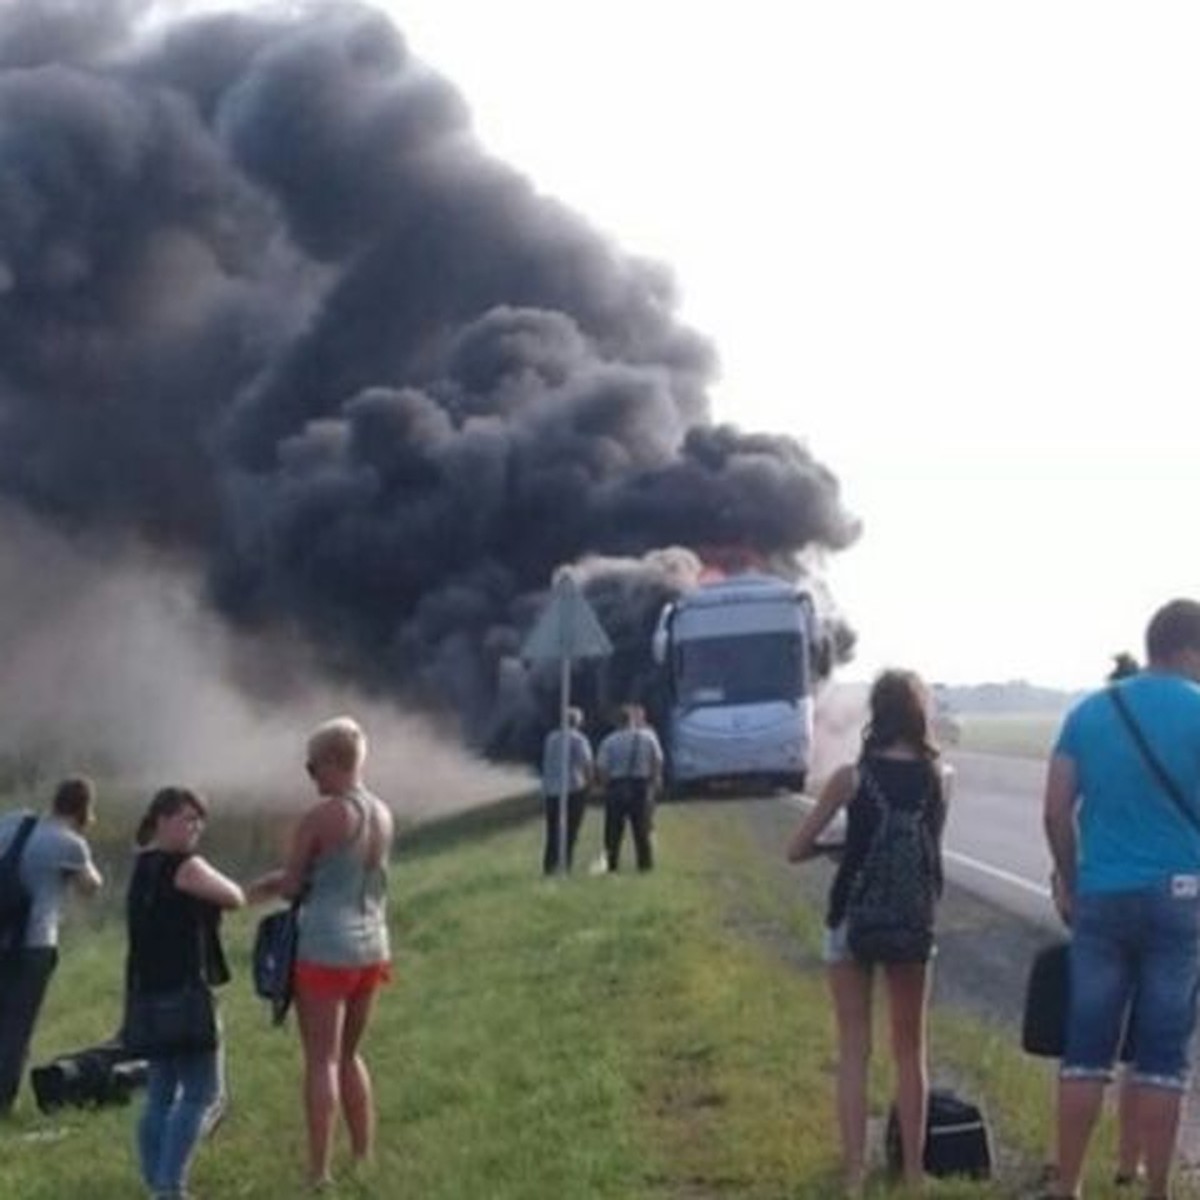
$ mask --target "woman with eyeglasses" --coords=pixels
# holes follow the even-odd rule
[[[309,737],[306,768],[319,797],[303,816],[295,832],[284,868],[257,881],[248,889],[254,900],[276,895],[291,899],[302,896],[294,984],[294,1000],[305,1059],[304,1098],[308,1135],[310,1185],[320,1189],[330,1185],[334,1134],[339,1108],[345,1119],[355,1162],[370,1160],[375,1136],[375,1115],[370,1075],[360,1050],[379,988],[390,978],[390,953],[386,914],[387,869],[394,833],[393,816],[386,805],[365,788],[362,775],[367,741],[359,724],[347,716],[324,723]]]
[[[220,939],[221,912],[239,908],[246,902],[241,888],[196,852],[207,815],[207,805],[197,793],[182,787],[165,787],[155,794],[136,831],[137,855],[127,894],[128,957],[127,980],[131,992],[166,995],[197,983],[209,989],[229,981],[229,973]],[[184,1197],[189,1166],[199,1140],[211,1126],[222,1102],[220,1031],[215,1045],[207,1049],[148,1056],[147,1099],[137,1129],[138,1158],[144,1183],[158,1200]]]

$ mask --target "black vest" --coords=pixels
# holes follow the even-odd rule
[[[127,978],[130,987],[141,992],[166,992],[196,981],[215,986],[228,981],[229,973],[219,936],[220,908],[180,890],[174,883],[175,873],[190,855],[154,850],[138,853],[128,889],[126,906],[129,943]]]

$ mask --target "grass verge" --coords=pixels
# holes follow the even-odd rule
[[[1063,714],[971,714],[960,717],[960,734],[956,748],[967,751],[1015,757],[1042,759],[1047,757],[1062,722]]]
[[[817,915],[797,906],[745,837],[734,806],[664,808],[659,817],[660,869],[648,876],[536,878],[540,829],[520,816],[418,834],[400,851],[393,886],[397,979],[381,1003],[368,1048],[381,1113],[378,1163],[367,1176],[344,1176],[338,1195],[453,1200],[724,1200],[823,1200],[838,1193],[832,1111],[830,1016],[816,951]],[[192,1182],[199,1197],[280,1199],[300,1194],[302,1139],[295,1030],[274,1031],[247,987],[246,955],[254,919],[243,914],[228,922],[236,979],[225,998],[232,1114],[200,1154]],[[131,1141],[136,1108],[37,1115],[26,1096],[12,1122],[0,1127],[0,1196],[17,1200],[137,1196]],[[987,1103],[1009,1163],[1005,1177],[990,1184],[942,1183],[931,1189],[933,1197],[1021,1196],[1026,1164],[1039,1160],[1048,1114],[1046,1074],[979,1026],[938,1015],[933,1036],[939,1063]],[[37,1060],[110,1034],[117,1012],[122,943],[119,925],[72,928],[35,1045]],[[881,1064],[871,1077],[874,1106],[884,1112],[890,1082]],[[583,852],[599,837],[595,813],[585,828]]]

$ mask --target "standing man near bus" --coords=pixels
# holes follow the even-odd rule
[[[56,789],[48,816],[37,818],[20,811],[0,818],[0,855],[13,840],[27,819],[36,821],[25,842],[19,863],[19,877],[29,897],[29,915],[13,946],[5,950],[0,977],[0,1118],[8,1114],[16,1099],[34,1028],[51,978],[58,961],[58,929],[64,895],[69,885],[86,895],[96,892],[103,883],[83,834],[93,819],[95,788],[89,779],[80,777],[63,780]]]
[[[643,707],[630,703],[621,707],[618,727],[602,741],[597,753],[597,774],[605,789],[605,847],[608,872],[617,872],[626,821],[631,827],[638,870],[647,872],[653,868],[653,847],[652,836],[654,795],[661,785],[664,759],[658,737],[646,721]]]
[[[567,709],[568,727],[566,738],[567,800],[566,869],[570,870],[573,861],[574,849],[585,811],[588,792],[593,782],[594,766],[591,745],[582,730],[583,714],[581,709],[573,706]],[[545,845],[543,857],[544,875],[553,875],[559,868],[560,822],[560,800],[564,752],[563,731],[557,726],[546,735],[543,747],[541,779],[545,810]]]

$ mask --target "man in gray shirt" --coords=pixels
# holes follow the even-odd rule
[[[20,943],[5,952],[0,980],[0,1117],[9,1112],[16,1098],[35,1024],[58,958],[58,929],[64,893],[69,885],[88,895],[103,885],[82,832],[93,821],[94,785],[84,777],[64,780],[55,791],[49,814],[37,820],[20,856],[20,878],[30,898],[30,912]],[[0,818],[0,854],[6,849],[29,814],[17,811]]]
[[[590,743],[582,731],[583,713],[578,707],[571,707],[567,710],[568,726],[566,745],[567,795],[567,824],[566,857],[568,871],[572,863],[575,845],[586,808],[587,793],[593,778],[593,758]],[[559,801],[562,782],[564,744],[562,730],[556,727],[547,734],[543,747],[541,778],[545,809],[546,838],[543,859],[543,870],[548,876],[558,870],[560,830]]]

